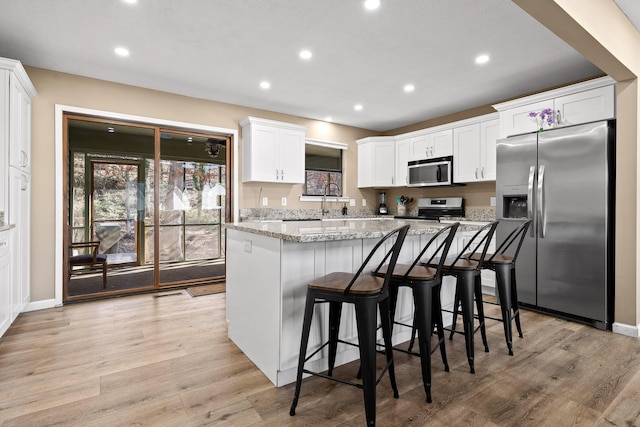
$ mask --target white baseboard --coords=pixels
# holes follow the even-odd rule
[[[614,322],[612,326],[612,332],[619,334],[628,336],[636,338],[640,338],[640,324],[635,326],[618,323]]]
[[[27,312],[45,309],[52,308],[56,307],[55,299],[51,299],[47,300],[44,300],[29,302],[23,311],[23,312]]]

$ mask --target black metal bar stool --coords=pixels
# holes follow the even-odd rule
[[[356,273],[334,272],[319,278],[308,284],[295,391],[289,415],[294,415],[300,393],[303,373],[322,377],[363,389],[367,425],[375,425],[376,403],[376,386],[387,370],[395,398],[398,398],[393,362],[393,352],[391,340],[391,327],[389,305],[389,284],[392,272],[410,225],[405,225],[385,235],[372,249]],[[354,383],[332,376],[335,362],[337,343],[357,345],[337,339],[342,303],[354,303],[358,337],[358,344],[360,356],[362,383]],[[328,340],[310,355],[306,355],[314,307],[315,303],[329,303],[329,313],[330,330]],[[387,362],[379,377],[376,379],[376,341],[377,323],[376,308],[379,308]],[[329,368],[327,374],[311,371],[304,368],[305,363],[326,346],[329,346]],[[365,271],[374,256],[386,250],[384,244],[395,237],[395,242],[373,271]],[[388,271],[384,278],[375,275],[388,259]]]
[[[454,223],[443,228],[432,237],[419,253],[412,264],[396,264],[390,282],[390,297],[392,329],[394,323],[412,328],[412,332],[417,328],[418,334],[419,353],[411,352],[412,344],[407,351],[396,348],[397,350],[421,357],[421,366],[423,381],[427,402],[431,403],[431,337],[434,325],[436,327],[442,359],[445,367],[445,371],[449,371],[446,354],[440,297],[440,289],[442,281],[442,266],[446,258],[459,223]],[[399,288],[404,286],[411,288],[413,293],[414,307],[414,319],[413,326],[394,321],[397,298]],[[440,257],[440,261],[435,269],[427,266],[435,257]],[[388,266],[384,266],[376,273],[380,277],[384,277],[388,271]],[[430,255],[426,262],[422,262],[428,251]]]
[[[454,276],[456,280],[454,311],[457,311],[458,303],[462,307],[462,313],[467,357],[471,373],[475,373],[474,360],[474,334],[479,328],[482,336],[485,352],[489,352],[484,321],[484,311],[482,303],[481,272],[483,260],[499,221],[494,221],[484,226],[475,233],[455,258],[450,257],[443,263],[443,274]],[[464,256],[469,252],[482,254],[479,261],[472,260]],[[474,326],[475,318],[473,304],[475,295],[479,324],[477,330]],[[440,260],[435,259],[428,265],[433,267],[437,266]],[[455,332],[455,315],[451,329],[451,338]]]
[[[515,320],[520,339],[523,337],[520,321],[516,281],[516,260],[527,232],[532,220],[527,220],[511,232],[504,241],[493,254],[489,253],[485,254],[482,268],[493,270],[496,274],[496,284],[498,292],[498,302],[501,308],[502,318],[485,317],[493,320],[497,320],[503,322],[506,343],[510,355],[513,355],[512,342],[512,321]],[[469,254],[469,258],[477,261],[481,259],[481,254],[477,253]],[[517,245],[513,246],[516,241]]]

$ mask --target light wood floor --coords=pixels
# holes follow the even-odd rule
[[[10,426],[34,426],[57,425],[92,426],[150,425],[157,426],[199,426],[364,425],[362,394],[358,389],[318,378],[304,380],[296,417],[288,416],[293,390],[292,385],[276,389],[227,337],[224,293],[194,298],[179,290],[74,305],[22,314],[0,344],[0,424]],[[378,387],[378,425],[387,426],[500,426],[504,425],[559,426],[640,426],[640,341],[528,311],[523,311],[524,339],[515,338],[515,356],[508,357],[500,323],[489,322],[490,353],[484,353],[477,344],[476,374],[469,374],[461,335],[446,343],[452,372],[444,372],[438,355],[434,355],[433,404],[426,404],[417,358],[396,352],[396,369],[400,398],[394,400],[386,376]],[[353,378],[358,364],[352,363],[336,370]]]

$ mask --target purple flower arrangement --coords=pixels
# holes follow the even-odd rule
[[[535,121],[538,128],[537,132],[542,132],[545,125],[552,126],[555,122],[555,116],[554,112],[551,108],[547,108],[537,112],[533,111],[528,114],[529,118]]]

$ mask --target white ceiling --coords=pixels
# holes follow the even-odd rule
[[[329,115],[334,122],[378,131],[383,131],[601,74],[600,70],[537,22],[509,0],[382,0],[382,7],[373,13],[364,9],[362,0],[141,0],[134,6],[118,0],[0,0],[0,56],[19,59],[26,65],[207,99],[322,120]],[[615,0],[630,15],[640,16],[637,0]],[[126,59],[113,54],[115,46],[126,46],[132,54]],[[490,63],[480,66],[473,59],[482,52],[491,55]],[[314,56],[306,62],[297,56],[301,49],[310,49]],[[414,93],[403,93],[403,86],[408,83],[416,85]],[[258,88],[263,79],[272,83],[269,91]],[[356,103],[364,105],[362,111],[353,110]]]

